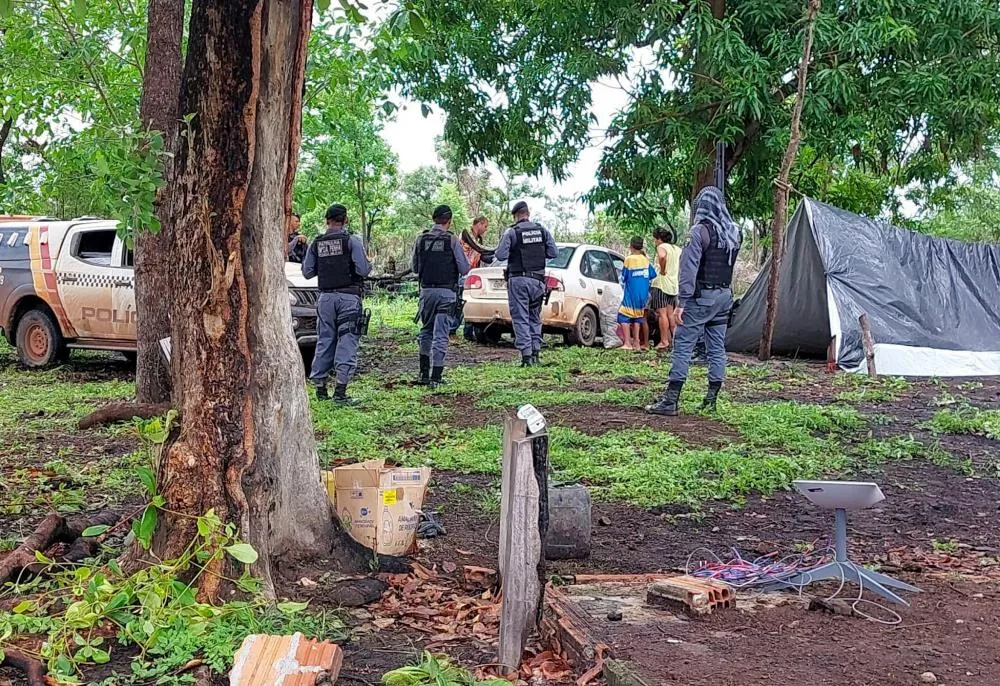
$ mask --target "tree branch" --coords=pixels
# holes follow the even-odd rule
[[[797,155],[800,139],[800,122],[806,93],[808,69],[811,54],[816,18],[821,6],[821,0],[808,0],[807,21],[803,45],[803,52],[797,74],[797,91],[790,124],[790,139],[783,157],[778,177],[774,181],[773,197],[774,213],[771,230],[772,238],[772,253],[766,304],[765,320],[758,352],[759,359],[766,362],[770,357],[778,305],[778,292],[781,265],[784,249],[784,227],[786,219],[789,190],[788,179]]]
[[[120,126],[121,122],[116,111],[113,107],[105,89],[102,84],[102,80],[98,76],[93,65],[87,58],[78,37],[75,33],[58,4],[55,0],[51,0],[50,5],[58,16],[71,41],[80,51],[81,59],[91,77],[93,86],[98,92],[108,111],[110,117],[115,124]]]
[[[8,137],[13,124],[13,119],[14,118],[3,120],[3,122],[0,126],[0,185],[6,184],[6,179],[3,166],[3,158],[2,160],[3,149]]]

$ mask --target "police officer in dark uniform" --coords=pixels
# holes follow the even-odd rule
[[[327,232],[314,240],[309,246],[302,264],[303,275],[309,280],[317,275],[320,293],[317,305],[318,323],[318,339],[309,380],[316,386],[317,398],[328,399],[327,376],[335,369],[336,381],[334,400],[339,404],[353,404],[347,393],[347,387],[356,370],[358,345],[360,336],[359,323],[362,316],[363,279],[372,271],[360,238],[351,235],[346,231],[347,211],[343,205],[333,204],[326,212]]]
[[[541,310],[545,296],[545,270],[547,260],[557,257],[557,246],[551,233],[544,227],[530,220],[530,211],[525,201],[519,201],[512,208],[515,222],[503,235],[495,252],[496,260],[508,260],[507,275],[508,302],[515,335],[515,344],[521,355],[523,368],[538,364],[542,340]]]
[[[682,388],[687,378],[693,352],[700,338],[704,337],[709,362],[708,389],[701,408],[714,411],[726,372],[725,336],[734,302],[731,287],[736,259],[742,243],[742,232],[732,219],[719,188],[710,185],[700,192],[694,202],[694,220],[688,243],[681,254],[678,303],[675,315],[678,325],[675,335],[671,369],[667,388],[655,403],[646,407],[648,413],[670,416],[677,416]]]
[[[419,276],[420,295],[418,316],[422,324],[418,338],[420,358],[420,384],[435,387],[441,384],[452,319],[456,312],[458,285],[462,277],[469,272],[469,264],[459,239],[450,232],[452,221],[452,209],[446,205],[440,205],[434,209],[432,217],[434,222],[433,228],[421,234],[416,243],[412,261],[412,271]]]

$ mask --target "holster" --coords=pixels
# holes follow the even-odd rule
[[[734,321],[735,313],[741,304],[741,299],[735,299],[728,315],[727,327],[731,327]]]
[[[362,309],[355,321],[354,326],[354,333],[360,336],[366,336],[369,332],[370,322],[372,314],[370,309]]]

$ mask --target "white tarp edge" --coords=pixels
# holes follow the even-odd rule
[[[875,343],[875,364],[877,373],[881,376],[948,377],[1000,376],[1000,350],[986,352],[951,350]],[[864,364],[857,368],[846,370],[851,372],[866,373],[867,369]]]

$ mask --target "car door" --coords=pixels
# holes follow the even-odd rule
[[[585,290],[587,299],[597,305],[600,301],[602,296],[607,289],[615,289],[619,295],[621,290],[618,285],[618,276],[613,262],[610,255],[607,251],[594,248],[587,248],[581,257],[580,268],[581,275],[587,284]]]
[[[62,245],[56,266],[56,281],[60,301],[79,338],[112,339],[114,330],[114,271],[112,267],[117,230],[107,223],[79,224],[71,228]]]
[[[134,284],[134,253],[119,236],[114,247],[112,280],[113,300],[112,336],[124,343],[134,343],[137,338],[136,321],[137,323]]]

